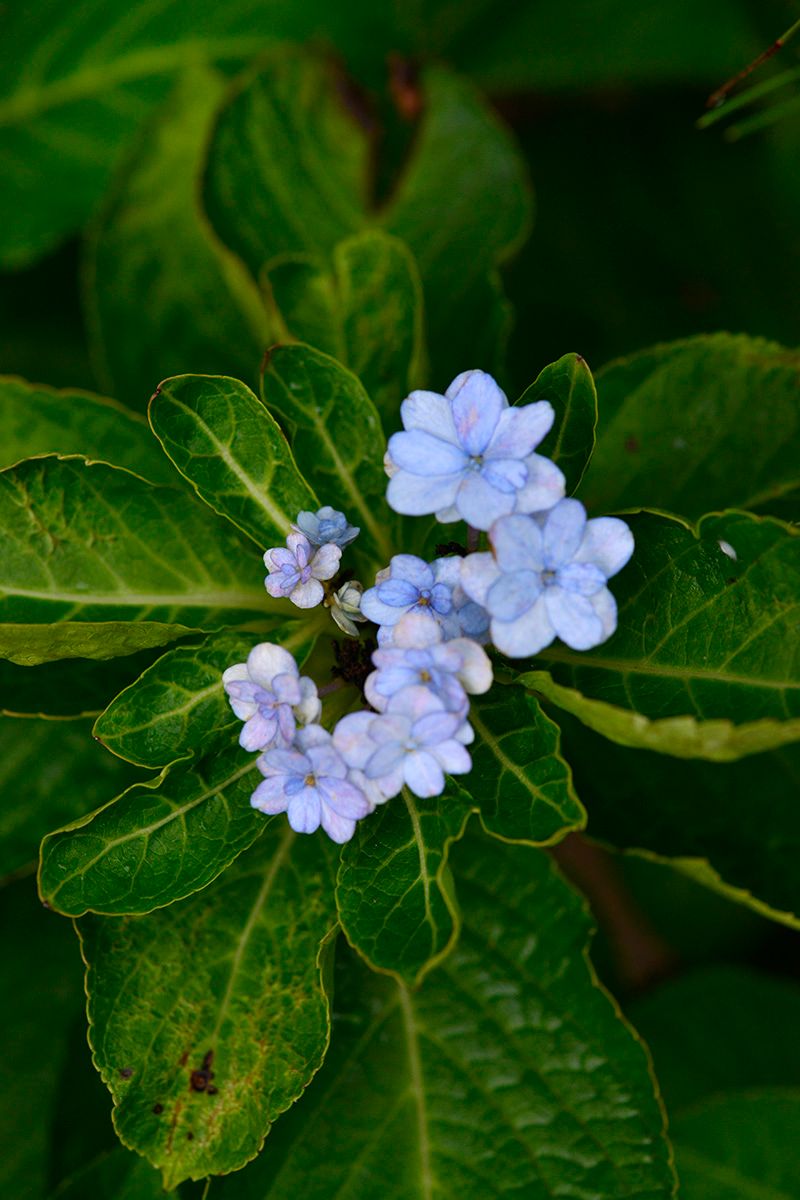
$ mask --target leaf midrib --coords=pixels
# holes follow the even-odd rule
[[[592,669],[604,669],[626,675],[636,674],[675,678],[686,680],[700,679],[729,684],[739,684],[754,688],[768,688],[785,691],[800,689],[800,683],[796,680],[782,680],[766,679],[750,675],[744,676],[720,672],[716,669],[698,667],[686,668],[650,663],[644,660],[625,660],[595,657],[585,652],[580,658],[556,651],[541,652],[536,658],[549,663],[558,663],[573,667],[581,666]]]

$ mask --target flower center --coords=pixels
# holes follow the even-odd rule
[[[423,589],[419,591],[418,604],[424,607],[430,606],[431,602],[431,593],[429,589]]]
[[[303,781],[305,786],[313,788],[316,787],[316,776],[312,773],[308,773],[305,777]]]
[[[422,683],[427,683],[431,682],[432,677],[429,671],[425,669],[421,669],[419,673],[419,678]]]
[[[541,572],[541,580],[544,586],[552,585],[555,582],[557,574],[556,570],[546,569]]]

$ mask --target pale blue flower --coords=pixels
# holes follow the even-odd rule
[[[633,535],[624,521],[612,517],[587,520],[585,510],[578,500],[565,499],[539,519],[517,514],[500,518],[488,533],[493,552],[473,554],[462,560],[461,575],[464,590],[478,603],[486,607],[491,617],[491,640],[498,649],[512,657],[525,657],[536,654],[558,637],[575,650],[587,650],[608,639],[617,627],[616,603],[605,582],[627,563],[634,549]]]
[[[446,639],[466,637],[483,645],[489,641],[489,628],[490,620],[488,612],[470,598],[464,590],[461,583],[461,558],[456,556],[437,558],[432,565],[436,580],[450,588],[452,605],[450,612],[438,620]],[[391,641],[388,637],[382,643]]]
[[[457,376],[444,395],[416,390],[400,405],[404,431],[390,437],[385,464],[390,477],[386,499],[395,511],[413,516],[434,513],[440,522],[463,520],[476,529],[487,530],[496,519],[514,512],[529,513],[550,509],[564,494],[564,475],[550,460],[533,452],[552,426],[555,411],[546,400],[511,408],[505,395],[490,375],[476,369]]]
[[[333,735],[334,744],[351,769],[360,772],[375,784],[383,796],[393,797],[406,785],[419,797],[439,795],[445,788],[445,773],[462,774],[471,770],[471,759],[465,745],[474,735],[460,713],[448,712],[439,697],[424,686],[410,686],[392,696],[385,712],[378,714],[364,712],[349,714],[338,722]]]
[[[436,564],[430,565],[416,555],[400,554],[392,558],[389,566],[377,574],[375,586],[365,591],[361,599],[361,613],[380,627],[377,640],[382,643],[391,639],[391,629],[405,613],[416,611],[425,611],[441,621],[452,611],[452,585],[437,579]]]
[[[290,533],[285,547],[272,548],[265,552],[264,561],[269,573],[265,583],[266,591],[275,598],[285,597],[301,608],[311,608],[321,604],[325,594],[320,580],[328,580],[336,574],[341,557],[341,548],[333,544],[327,544],[315,550],[303,533]]]
[[[292,742],[298,724],[308,724],[319,719],[321,708],[316,686],[310,678],[300,677],[297,665],[292,655],[282,647],[263,642],[252,649],[246,663],[238,663],[226,669],[221,678],[235,715],[245,722],[239,737],[240,746],[249,751],[264,750],[273,745],[286,745]]]
[[[294,526],[299,532],[303,533],[312,545],[318,547],[328,544],[338,545],[342,550],[358,536],[360,529],[349,524],[345,515],[329,506],[323,506],[314,513],[307,511],[300,511]]]
[[[286,812],[291,828],[299,833],[314,833],[321,825],[330,838],[337,843],[344,843],[353,836],[357,822],[373,809],[366,795],[348,777],[348,767],[334,746],[330,734],[319,725],[310,725],[297,733],[294,748],[272,748],[257,759],[257,766],[265,777],[252,794],[251,805],[270,816]]]
[[[392,646],[375,650],[372,660],[377,669],[367,678],[364,691],[367,700],[377,711],[384,711],[395,694],[412,685],[425,686],[440,698],[447,711],[461,713],[465,719],[468,709],[467,693],[484,693],[492,684],[492,666],[484,650],[475,642],[466,638],[456,638],[446,642],[440,625],[426,613],[409,612],[394,627]]]

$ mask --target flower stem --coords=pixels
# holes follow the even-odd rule
[[[467,546],[468,552],[472,553],[478,550],[480,542],[480,531],[468,525],[467,528]]]

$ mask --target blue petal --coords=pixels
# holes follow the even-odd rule
[[[481,471],[482,477],[494,488],[499,491],[509,493],[515,492],[522,488],[527,481],[528,473],[524,462],[511,459],[487,459]]]
[[[460,387],[455,380],[448,390],[448,395],[451,400],[453,415],[460,442],[466,452],[474,456],[482,455],[489,444],[497,426],[501,413],[507,406],[507,399],[491,376],[478,370],[466,373]]]
[[[556,585],[545,590],[545,601],[549,617],[558,637],[567,645],[576,650],[584,650],[592,648],[604,640],[604,634],[602,621],[595,611],[590,599],[564,590]]]
[[[586,514],[583,505],[576,499],[563,499],[551,509],[544,524],[543,539],[545,566],[549,569],[556,569],[571,561],[581,544],[586,526]]]
[[[592,562],[603,572],[606,578],[613,576],[629,561],[634,549],[633,535],[625,522],[617,518],[595,518],[587,522],[582,542],[575,556],[576,562]]]
[[[517,571],[503,575],[489,590],[487,598],[487,608],[492,617],[502,621],[514,621],[530,608],[537,600],[542,589],[541,579],[537,573],[530,571]]]
[[[569,592],[588,597],[593,595],[605,586],[606,577],[599,567],[592,563],[583,563],[571,562],[558,570],[556,577],[557,585]]]
[[[541,571],[544,566],[544,562],[541,530],[533,518],[522,514],[514,514],[500,519],[493,526],[490,532],[490,538],[498,566],[505,572],[524,570]]]
[[[377,585],[377,595],[382,602],[394,608],[408,607],[417,603],[419,599],[419,588],[412,583],[400,578],[390,578]],[[362,601],[362,611],[364,611]]]
[[[460,448],[429,433],[419,430],[396,433],[389,439],[388,452],[393,463],[398,467],[418,476],[432,476],[452,474],[463,470],[467,465],[467,457]]]
[[[462,477],[462,473],[431,477],[418,476],[405,471],[399,470],[389,481],[387,489],[387,500],[393,511],[406,515],[422,515],[431,514],[452,506]]]
[[[495,520],[512,512],[515,504],[514,493],[501,492],[492,487],[480,474],[470,473],[462,481],[456,496],[456,505],[463,519],[474,528],[487,531]]]
[[[486,458],[526,458],[548,433],[553,423],[555,414],[551,404],[547,401],[540,401],[519,407],[510,407],[501,413],[496,430],[486,452]]]

